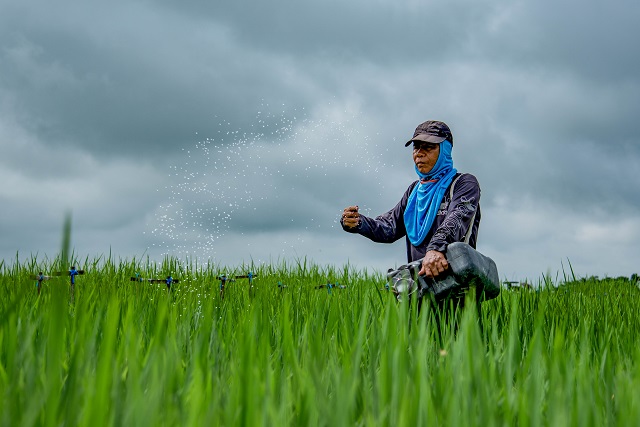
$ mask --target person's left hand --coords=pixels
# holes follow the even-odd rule
[[[431,250],[426,253],[422,263],[421,269],[418,274],[426,276],[428,278],[434,278],[445,272],[449,266],[447,261],[443,253],[435,250]]]

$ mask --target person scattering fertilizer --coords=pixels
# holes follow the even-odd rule
[[[415,269],[419,277],[430,279],[435,283],[451,273],[447,250],[451,246],[456,254],[452,258],[470,260],[474,274],[483,269],[490,270],[488,283],[498,281],[494,262],[475,251],[481,218],[480,205],[481,192],[479,182],[473,174],[458,172],[453,163],[452,152],[454,141],[450,128],[442,121],[429,120],[417,126],[412,138],[405,143],[405,147],[412,145],[413,164],[418,179],[411,183],[395,207],[385,213],[373,218],[360,214],[357,204],[344,208],[340,222],[346,232],[360,234],[378,243],[391,243],[405,237],[407,258],[410,267]],[[458,295],[456,303],[461,305],[464,296]],[[451,288],[457,285],[452,279],[447,287]],[[430,293],[437,293],[432,285]],[[481,276],[487,271],[480,271]],[[461,246],[459,242],[467,243]]]

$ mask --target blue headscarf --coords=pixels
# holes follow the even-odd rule
[[[452,144],[446,140],[440,144],[440,150],[437,162],[428,174],[421,173],[415,165],[415,170],[421,179],[410,194],[404,214],[404,222],[408,238],[413,246],[418,246],[423,242],[434,221],[446,191],[457,171],[453,166],[452,153]]]

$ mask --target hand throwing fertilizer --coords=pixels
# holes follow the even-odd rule
[[[440,302],[448,297],[459,297],[465,294],[472,287],[476,289],[476,296],[479,301],[489,300],[498,296],[500,292],[499,276],[495,262],[490,258],[477,251],[467,244],[462,242],[455,242],[447,246],[446,258],[450,268],[446,274],[436,279],[431,279],[418,275],[423,259],[418,260],[402,266],[395,270],[390,269],[387,274],[387,283],[385,287],[394,293],[399,301],[403,295],[411,295],[417,293],[418,300],[427,295]]]

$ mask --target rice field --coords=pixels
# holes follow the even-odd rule
[[[626,278],[553,280],[542,276],[536,290],[503,290],[497,299],[484,302],[479,313],[472,304],[446,318],[439,333],[435,311],[425,304],[418,315],[415,301],[398,302],[384,288],[384,275],[342,266],[320,266],[303,259],[272,265],[223,266],[169,258],[155,264],[147,260],[117,260],[110,258],[73,260],[86,273],[77,277],[72,296],[68,276],[50,277],[38,294],[33,274],[67,269],[60,260],[0,261],[0,424],[6,426],[203,426],[207,425],[340,426],[344,425],[557,426],[639,425],[640,415],[640,289]],[[130,281],[137,273],[143,277],[180,279],[169,292],[165,284]],[[255,275],[250,285],[246,278],[227,283],[222,296],[217,276],[245,275],[250,271]],[[317,289],[327,282],[346,286]]]

